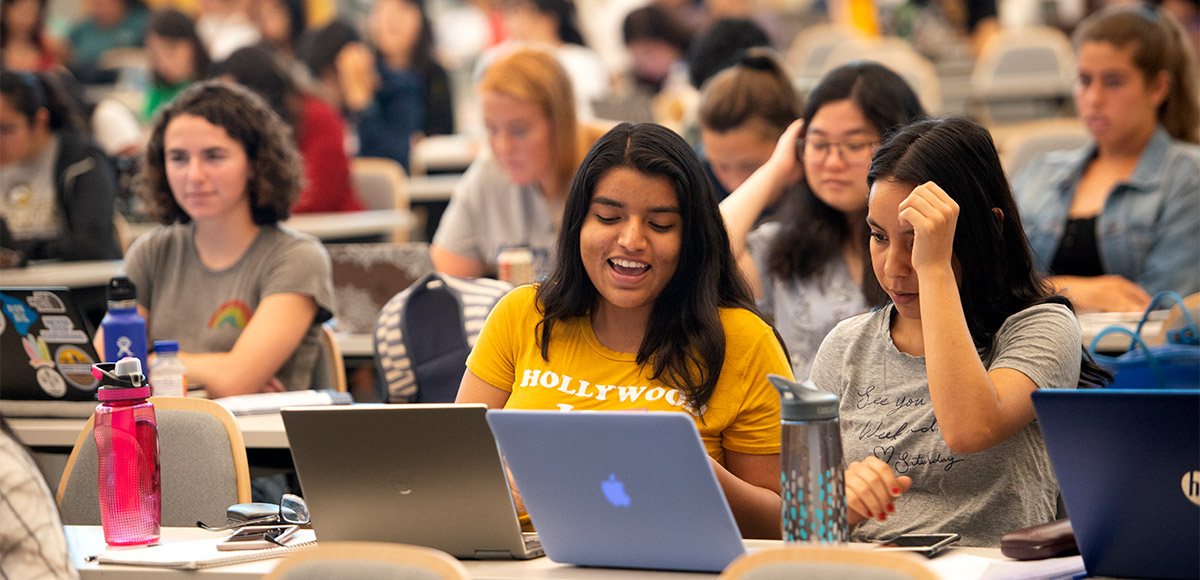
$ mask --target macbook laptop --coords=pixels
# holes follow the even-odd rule
[[[3,311],[0,321],[0,398],[12,400],[50,400],[95,401],[98,382],[91,374],[91,365],[101,361],[92,345],[93,332],[65,287],[25,288],[0,287],[0,307]]]
[[[319,541],[381,541],[413,544],[439,549],[460,558],[489,559],[526,559],[543,555],[535,534],[522,533],[496,445],[485,419],[486,405],[398,405],[394,404],[283,408],[281,413],[302,492],[310,510],[313,528]]]
[[[1033,392],[1033,402],[1086,570],[1092,576],[1155,578],[1200,578],[1200,390],[1088,390],[1041,390]]]
[[[533,523],[537,529],[547,556],[554,561],[578,565],[718,572],[745,551],[740,532],[716,478],[693,420],[688,414],[671,412],[583,412],[492,410],[486,416]]]

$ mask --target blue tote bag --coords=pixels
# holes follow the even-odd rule
[[[1176,292],[1164,291],[1155,295],[1134,332],[1120,326],[1110,326],[1098,333],[1089,347],[1089,352],[1098,364],[1113,373],[1115,379],[1109,388],[1130,389],[1200,389],[1200,331],[1191,317],[1181,297]],[[1183,326],[1167,332],[1165,344],[1148,347],[1140,336],[1140,332],[1150,313],[1164,300],[1174,300],[1172,308],[1177,307],[1182,311]],[[1102,338],[1110,334],[1124,334],[1132,337],[1128,351],[1117,356],[1098,354],[1096,350]]]

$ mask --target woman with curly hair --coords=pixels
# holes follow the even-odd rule
[[[287,124],[258,96],[244,87],[209,80],[189,87],[161,111],[149,139],[139,185],[155,219],[164,225],[138,238],[124,261],[128,277],[136,284],[140,312],[147,320],[148,340],[178,339],[189,383],[204,385],[210,397],[308,388],[319,347],[319,325],[331,317],[333,300],[330,259],[318,239],[279,226],[300,192],[301,163]]]

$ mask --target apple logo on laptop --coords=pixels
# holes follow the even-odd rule
[[[616,479],[615,474],[610,474],[609,478],[601,483],[602,491],[605,497],[613,506],[624,507],[630,506],[631,500],[624,488],[624,483]]]

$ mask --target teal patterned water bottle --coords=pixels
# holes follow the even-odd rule
[[[848,534],[846,511],[843,457],[838,416],[838,396],[819,390],[808,381],[802,384],[777,375],[768,375],[768,379],[779,392],[781,399],[781,461],[782,529],[784,542],[814,542],[837,543],[846,541]]]

